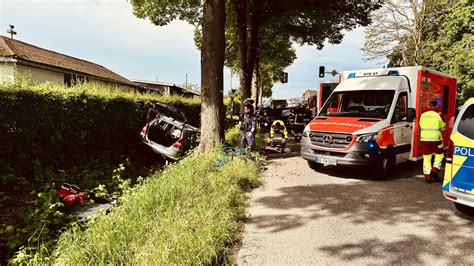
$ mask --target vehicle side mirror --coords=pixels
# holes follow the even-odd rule
[[[416,112],[414,108],[408,108],[407,113],[407,122],[412,122],[414,121],[416,116]]]

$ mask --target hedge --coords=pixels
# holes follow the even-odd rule
[[[241,219],[244,212],[245,198],[244,188],[255,187],[258,183],[258,167],[253,161],[238,159],[221,164],[217,163],[221,155],[217,152],[190,157],[152,177],[144,184],[124,196],[121,205],[112,209],[109,215],[101,215],[88,224],[85,230],[76,227],[61,236],[51,261],[58,265],[201,265],[219,264],[226,261],[221,260],[226,253],[228,244],[232,242],[241,225]]]
[[[28,201],[36,201],[42,194],[37,193],[57,186],[64,181],[75,183],[85,189],[91,189],[98,185],[110,182],[113,170],[124,164],[123,178],[135,178],[141,175],[148,175],[151,169],[161,158],[139,144],[138,135],[145,122],[149,103],[157,100],[169,103],[184,112],[191,124],[199,126],[200,101],[196,99],[187,99],[175,97],[159,97],[149,94],[141,94],[121,88],[89,83],[78,84],[70,88],[50,83],[34,85],[22,81],[12,84],[0,84],[0,185],[2,189],[0,193],[0,250],[1,255],[0,263],[16,249],[38,228],[26,229],[31,225],[20,216],[35,213]],[[46,202],[39,202],[38,205],[47,206]],[[33,222],[35,217],[29,217]]]
[[[0,129],[2,133],[0,137],[0,167],[0,175],[9,174],[12,170],[18,175],[28,178],[33,178],[34,174],[35,162],[43,167],[48,166],[58,169],[68,170],[100,166],[104,163],[115,166],[120,162],[136,152],[138,134],[145,122],[148,103],[158,100],[171,103],[190,117],[189,122],[198,126],[199,108],[199,101],[179,98],[159,97],[151,95],[143,95],[97,84],[80,84],[70,88],[46,83],[39,85],[12,84],[0,86]]]

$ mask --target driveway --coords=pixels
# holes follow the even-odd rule
[[[440,184],[425,184],[421,173],[421,163],[407,163],[397,166],[395,175],[392,179],[384,181],[376,181],[366,178],[366,171],[329,166],[317,173],[310,169],[304,160],[298,157],[272,160],[263,174],[264,185],[251,193],[251,201],[243,237],[243,242],[237,256],[237,263],[241,265],[324,264],[328,265],[353,264],[474,264],[474,223],[472,219],[457,212],[451,202],[443,198]]]

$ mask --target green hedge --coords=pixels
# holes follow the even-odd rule
[[[63,265],[139,265],[202,265],[222,262],[222,256],[226,251],[226,247],[233,239],[240,226],[239,219],[243,215],[245,199],[243,187],[257,186],[258,167],[254,162],[238,159],[226,163],[222,166],[218,165],[219,153],[215,152],[187,158],[176,165],[171,166],[160,175],[155,175],[144,184],[124,196],[122,205],[114,208],[110,214],[100,216],[94,221],[89,223],[84,231],[78,228],[70,230],[61,236],[53,257],[54,264]]]
[[[113,170],[121,164],[125,166],[125,170],[121,171],[121,177],[127,179],[149,174],[151,169],[161,158],[139,144],[138,135],[145,122],[149,103],[157,100],[172,104],[186,114],[190,123],[199,126],[199,118],[200,104],[199,100],[174,97],[159,97],[93,83],[78,84],[70,88],[50,83],[34,85],[22,81],[12,84],[0,84],[0,184],[2,188],[0,195],[0,265],[39,228],[43,232],[52,232],[62,223],[57,219],[58,209],[49,210],[47,206],[54,204],[53,197],[47,196],[38,192],[48,191],[65,181],[75,183],[85,189],[91,189],[101,184],[112,183]],[[43,230],[41,227],[43,223],[49,225]],[[33,216],[38,212],[42,219]],[[30,222],[25,220],[28,213]]]
[[[149,103],[158,100],[171,103],[190,117],[189,121],[197,126],[200,108],[199,101],[179,98],[162,98],[151,95],[145,95],[102,86],[95,84],[80,84],[71,88],[46,83],[41,85],[12,84],[0,86],[0,134],[0,167],[0,175],[9,174],[12,170],[18,175],[28,178],[34,178],[35,163],[44,167],[50,166],[57,169],[70,170],[97,168],[105,167],[104,163],[114,167],[127,158],[135,155],[137,148],[138,134],[144,124]]]

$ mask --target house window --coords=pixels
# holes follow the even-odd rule
[[[66,73],[64,75],[64,85],[68,87],[70,87],[72,85],[73,81],[73,75]]]

